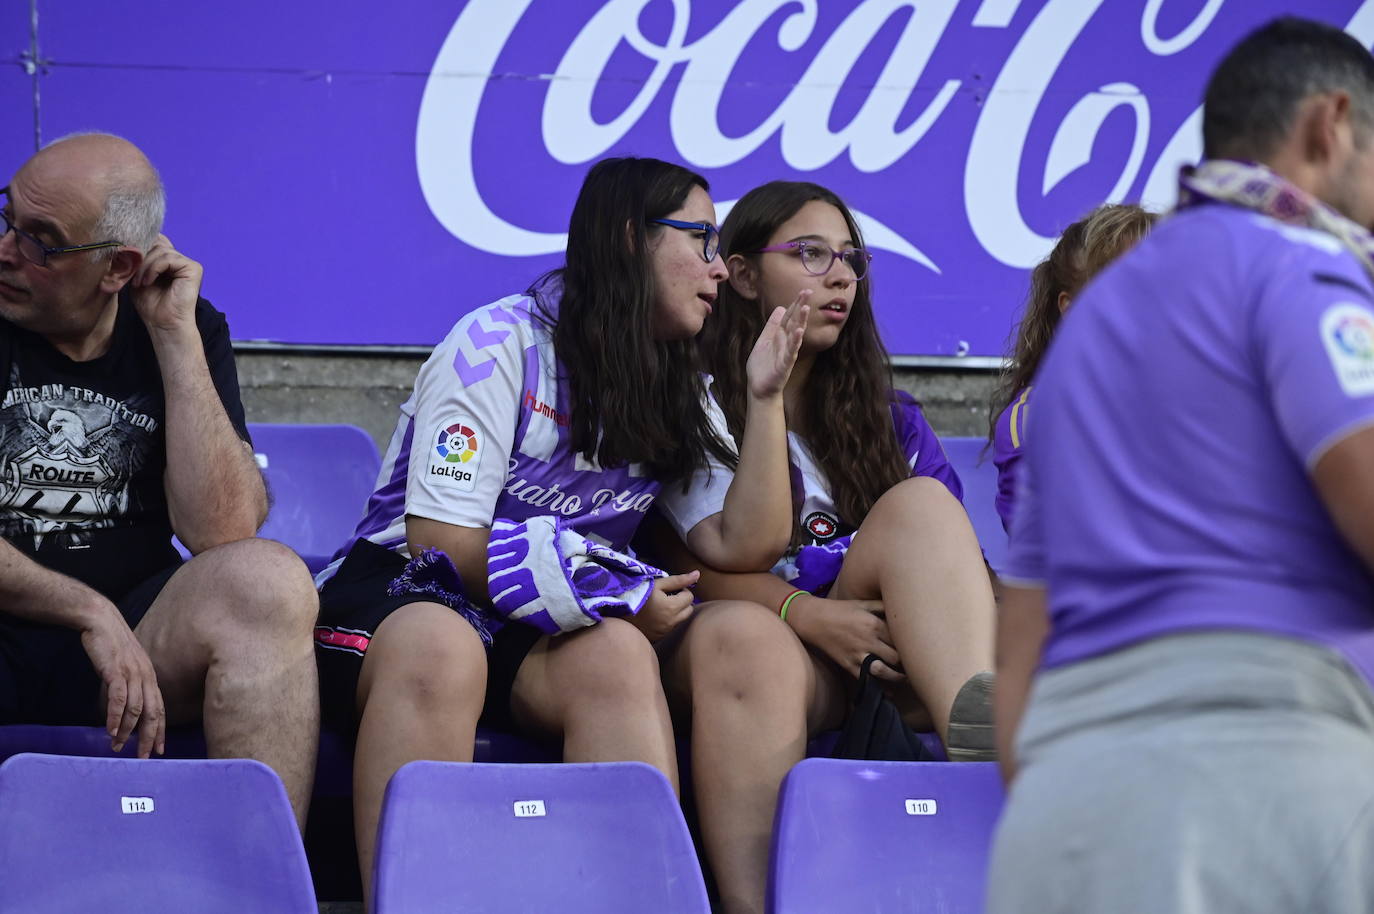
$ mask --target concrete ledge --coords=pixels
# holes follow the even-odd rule
[[[256,343],[235,345],[242,395],[249,421],[299,423],[351,423],[366,429],[384,450],[395,424],[398,408],[411,391],[415,376],[428,353],[422,349],[333,352],[325,349],[273,349]],[[967,361],[955,368],[945,365],[897,366],[896,383],[921,402],[934,429],[943,436],[984,436],[987,432],[989,398],[998,378],[995,367]]]

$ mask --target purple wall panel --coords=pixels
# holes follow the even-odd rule
[[[137,65],[184,69],[233,69],[319,72],[347,70],[427,75],[430,61],[416,50],[443,38],[463,3],[401,0],[393,5],[369,0],[239,0],[233,3],[197,3],[180,0],[127,0],[119,5],[120,16],[109,16],[109,4],[93,0],[39,0],[44,54],[57,65],[129,66]]]
[[[58,68],[44,82],[45,136],[93,128],[114,130],[138,143],[160,168],[169,192],[166,233],[181,250],[205,264],[204,294],[227,312],[236,338],[339,343],[437,341],[455,318],[452,277],[460,248],[428,214],[414,181],[393,177],[414,174],[411,114],[422,79],[350,73],[331,77],[244,71],[181,71],[173,81],[157,70]],[[107,92],[157,99],[157,104],[126,110],[114,122],[87,101]],[[461,300],[461,311],[477,303]]]
[[[4,185],[16,165],[34,151],[33,77],[25,71],[24,60],[29,50],[31,33],[28,2],[11,1],[0,5],[0,186]]]
[[[738,0],[451,0],[241,2],[220,4],[126,0],[115,17],[97,0],[39,0],[41,49],[52,63],[43,82],[43,135],[97,127],[122,133],[145,146],[170,188],[168,235],[206,265],[206,294],[229,312],[236,336],[300,343],[434,343],[460,313],[522,287],[557,260],[568,211],[588,163],[604,155],[634,153],[677,159],[706,173],[719,205],[776,176],[813,180],[832,186],[866,217],[880,320],[894,353],[998,355],[1024,294],[1028,270],[1066,223],[1107,198],[1171,204],[1174,167],[1199,153],[1195,114],[1208,70],[1240,35],[1279,12],[1299,12],[1347,27],[1365,42],[1374,41],[1374,0]],[[16,90],[0,79],[0,102]],[[7,163],[21,153],[0,144]]]

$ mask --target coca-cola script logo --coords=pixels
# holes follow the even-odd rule
[[[1199,98],[1209,70],[1239,36],[1277,14],[1292,12],[1324,16],[1367,43],[1374,38],[1374,0],[1329,0],[1321,11],[1297,8],[1290,0],[984,0],[960,3],[955,0],[746,0],[708,3],[689,0],[612,0],[600,4],[533,0],[469,0],[438,52],[419,110],[416,147],[419,181],[432,213],[454,237],[481,251],[504,256],[548,255],[563,250],[566,213],[585,165],[607,154],[637,153],[673,158],[704,172],[712,180],[720,219],[740,192],[772,178],[813,179],[836,189],[858,212],[869,246],[887,254],[874,267],[885,329],[902,326],[891,293],[942,303],[921,313],[923,325],[936,331],[926,351],[998,352],[1009,315],[1024,293],[1024,270],[1042,258],[1064,225],[1097,203],[1137,198],[1160,209],[1172,204],[1177,167],[1201,153]]]

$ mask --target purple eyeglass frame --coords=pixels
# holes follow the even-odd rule
[[[814,241],[792,241],[759,249],[750,253],[784,252],[790,250],[800,251],[805,247],[827,250],[831,255],[831,259],[824,270],[817,272],[810,270],[803,261],[802,266],[810,275],[823,276],[829,273],[837,260],[844,260],[855,274],[856,281],[861,279],[866,275],[868,266],[872,260],[872,254],[863,248],[848,248],[838,251],[825,244]],[[857,271],[852,263],[846,257],[853,254],[858,254],[862,256],[863,269]]]

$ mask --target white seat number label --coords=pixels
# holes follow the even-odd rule
[[[937,815],[937,802],[933,799],[907,799],[905,802],[905,810],[908,815],[916,816]]]
[[[153,813],[155,809],[154,799],[150,797],[133,797],[125,796],[121,798],[121,806],[123,814],[130,814]]]
[[[515,817],[544,817],[546,814],[545,806],[543,800],[527,800],[523,801],[516,801],[513,805]]]

